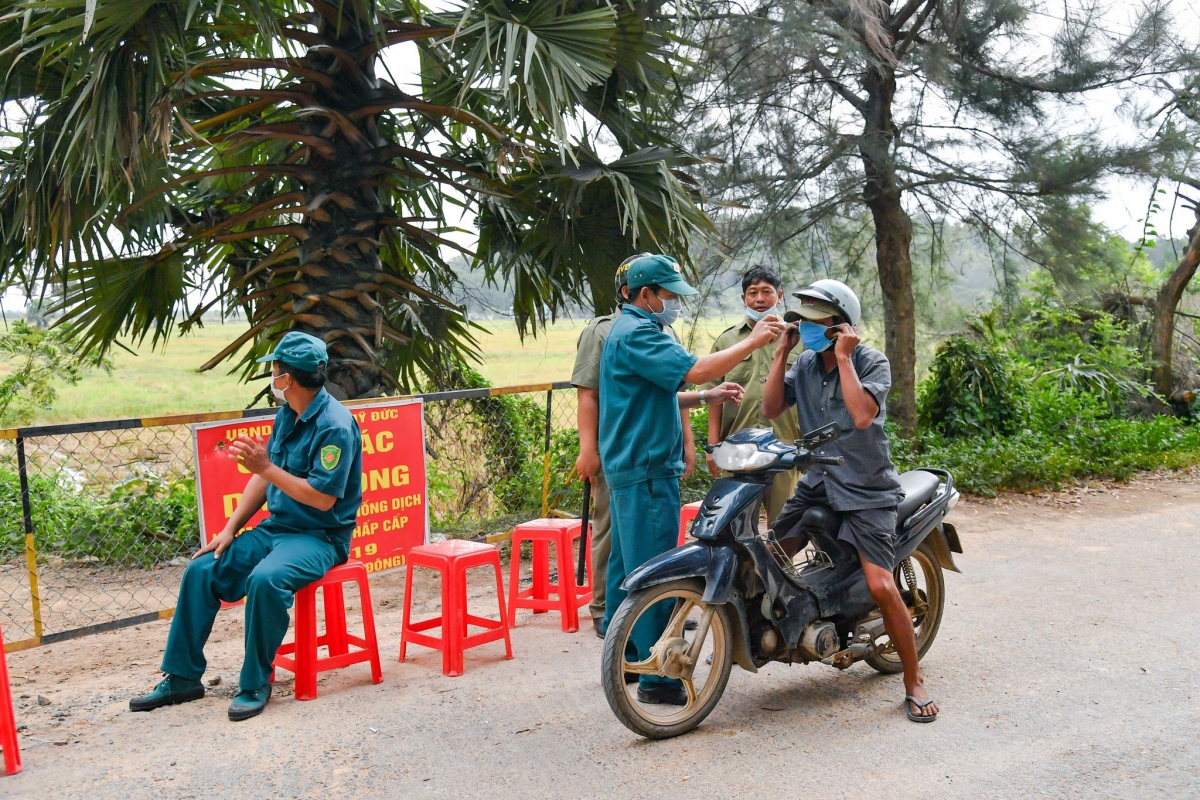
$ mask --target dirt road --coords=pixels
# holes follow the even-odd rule
[[[589,631],[563,635],[555,617],[521,615],[513,637],[516,659],[504,662],[500,644],[468,651],[464,677],[442,678],[439,655],[417,647],[404,665],[396,662],[402,577],[383,575],[374,589],[386,681],[371,687],[365,665],[326,674],[313,703],[278,695],[263,716],[235,725],[224,718],[240,662],[241,612],[225,612],[210,644],[210,676],[222,679],[206,700],[142,715],[127,712],[127,697],[152,685],[168,623],[156,623],[9,657],[24,740],[25,774],[0,780],[2,797],[172,798],[443,797],[652,798],[674,794],[697,798],[1187,797],[1200,795],[1200,748],[1195,665],[1200,654],[1200,482],[1190,476],[1062,495],[966,502],[953,512],[966,552],[959,560],[964,574],[947,576],[948,605],[940,635],[923,665],[944,712],[933,725],[913,725],[902,715],[900,678],[879,676],[862,663],[841,674],[827,667],[770,665],[755,676],[735,668],[725,698],[701,729],[674,741],[650,742],[635,738],[612,717],[598,683],[600,643]]]

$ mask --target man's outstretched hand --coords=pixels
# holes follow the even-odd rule
[[[736,383],[726,381],[711,389],[706,390],[705,395],[709,406],[716,405],[727,402],[732,402],[736,404],[741,404],[745,392],[744,387]]]

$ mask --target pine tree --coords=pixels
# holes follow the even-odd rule
[[[1058,11],[1030,0],[810,0],[796,3],[767,0],[748,8],[722,0],[700,0],[693,27],[683,33],[705,54],[685,85],[688,141],[694,153],[716,161],[704,178],[712,196],[726,207],[719,220],[729,245],[744,252],[785,251],[832,219],[853,219],[866,208],[885,315],[885,350],[892,364],[893,390],[888,411],[906,433],[915,430],[916,312],[913,289],[913,213],[935,226],[945,219],[967,222],[1019,249],[1011,234],[1022,229],[1038,236],[1055,226],[1055,207],[1094,198],[1099,180],[1111,174],[1148,174],[1192,144],[1170,130],[1120,136],[1087,124],[1087,103],[1127,99],[1160,76],[1176,74],[1194,59],[1194,45],[1186,45],[1162,1],[1138,7],[1126,23],[1111,23],[1098,5]]]

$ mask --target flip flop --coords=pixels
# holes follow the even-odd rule
[[[919,701],[914,697],[910,695],[906,695],[905,700],[905,707],[908,718],[912,721],[920,723],[928,723],[937,720],[937,713],[931,715],[925,716],[914,714],[909,704],[915,705],[919,709],[924,710],[926,707],[935,702],[934,698],[930,698],[923,703]]]

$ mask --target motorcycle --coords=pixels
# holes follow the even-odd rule
[[[759,531],[762,498],[778,472],[821,465],[840,466],[842,458],[818,456],[815,451],[841,434],[833,423],[787,446],[766,429],[746,429],[707,449],[728,476],[715,480],[689,530],[693,541],[650,560],[630,574],[623,585],[629,593],[610,621],[602,650],[602,684],[612,712],[629,730],[651,739],[671,738],[692,730],[708,716],[723,695],[734,662],[752,674],[770,661],[792,664],[818,662],[843,670],[861,660],[884,674],[904,671],[888,640],[881,614],[870,595],[856,550],[837,539],[840,516],[829,507],[810,507],[792,532]],[[919,659],[932,647],[946,602],[943,569],[958,572],[952,554],[963,553],[955,527],[943,519],[960,499],[949,471],[922,467],[899,476],[904,496],[897,509],[895,581],[913,617]],[[630,662],[632,632],[640,617],[658,603],[673,603],[670,621],[645,660]],[[633,676],[658,675],[681,680],[688,702],[682,706],[639,702]]]

